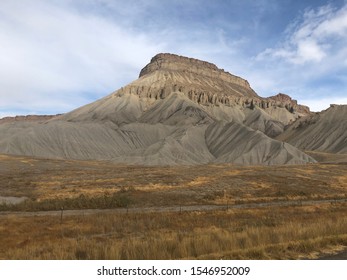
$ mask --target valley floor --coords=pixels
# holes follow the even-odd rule
[[[317,258],[345,249],[347,245],[347,165],[343,163],[325,163],[296,166],[252,166],[214,165],[161,167],[127,166],[106,162],[51,160],[14,156],[0,155],[0,197],[23,198],[16,204],[0,204],[0,259],[298,259]]]

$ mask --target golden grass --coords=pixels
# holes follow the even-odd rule
[[[347,245],[347,206],[343,203],[327,203],[308,206],[297,205],[282,207],[273,207],[200,212],[104,214],[65,216],[61,225],[59,216],[27,217],[12,215],[0,215],[0,258],[5,259],[221,259],[291,259],[316,257],[322,253],[343,248]],[[31,211],[37,210],[72,209],[125,207],[131,202],[130,207],[197,205],[215,204],[226,205],[280,201],[296,201],[347,198],[347,164],[317,164],[298,166],[247,167],[228,165],[216,165],[161,167],[127,166],[104,162],[33,159],[0,155],[0,196],[25,196],[29,198],[26,202],[11,209]],[[0,204],[0,209],[7,210],[12,208]]]
[[[2,241],[0,245],[0,258],[5,259],[292,259],[316,257],[322,252],[347,245],[347,205],[343,204],[335,205],[328,204],[323,206],[283,207],[250,210],[242,209],[223,211],[201,212],[165,213],[108,214],[70,216],[62,218],[64,223],[60,224],[60,217],[18,217],[14,215],[7,217],[0,217],[1,222],[0,237]]]
[[[340,198],[346,194],[347,182],[347,165],[339,164],[317,164],[297,166],[263,166],[247,167],[228,165],[215,165],[159,167],[127,166],[105,162],[50,160],[21,157],[0,156],[0,196],[25,196],[35,201],[74,198],[78,197],[82,194],[89,197],[100,196],[106,193],[113,194],[125,189],[131,190],[129,194],[135,206],[194,204],[220,204],[238,202],[256,202],[276,200],[299,200],[322,198]]]
[[[189,187],[205,185],[205,184],[210,183],[215,180],[216,180],[216,178],[210,177],[203,177],[205,176],[201,177],[200,176],[196,178],[187,184]]]

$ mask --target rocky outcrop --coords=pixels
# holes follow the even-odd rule
[[[150,63],[145,66],[140,72],[139,78],[143,76],[151,73],[158,70],[180,71],[184,72],[188,72],[196,74],[200,76],[204,76],[210,78],[222,80],[225,82],[235,84],[243,87],[250,88],[248,81],[239,77],[224,71],[224,69],[220,69],[214,64],[196,59],[167,53],[163,53],[157,55],[152,58]],[[257,95],[253,92],[255,96]]]
[[[292,115],[278,120],[287,124],[300,116],[309,115],[310,111],[308,107],[297,104],[296,100],[291,99],[288,95],[282,94],[267,98],[260,97],[250,86],[247,80],[231,74],[211,63],[191,58],[170,54],[158,54],[152,58],[150,63],[145,66],[140,72],[139,79],[130,85],[119,90],[116,94],[135,94],[141,97],[155,99],[163,99],[173,92],[181,92],[194,102],[206,106],[218,106],[222,105],[230,107],[237,105],[246,108],[253,109],[256,107],[266,110],[271,116],[273,113],[271,109],[282,108]]]
[[[297,112],[302,115],[308,115],[311,113],[309,107],[303,105],[299,105],[297,101],[293,99],[289,96],[285,94],[281,93],[278,94],[267,98],[268,103],[267,106],[276,106],[280,107],[285,108],[290,112],[292,113]]]
[[[250,86],[247,80],[241,78],[224,71],[223,69],[220,69],[214,64],[196,59],[170,54],[158,54],[152,58],[150,63],[145,66],[141,71],[139,77],[140,78],[150,75],[159,71],[163,74],[163,81],[165,81],[169,91],[178,91],[183,92],[198,101],[214,103],[217,102],[226,102],[227,97],[237,97],[258,98],[258,96]],[[172,79],[175,81],[171,83]]]

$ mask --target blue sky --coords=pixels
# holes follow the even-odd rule
[[[110,0],[32,0],[28,2],[20,0],[1,0],[0,11],[0,116],[28,114],[48,114],[63,113],[98,99],[136,79],[140,71],[156,53],[169,52],[205,60],[214,63],[219,67],[248,80],[256,92],[263,97],[274,95],[280,92],[288,94],[301,103],[310,106],[312,110],[319,111],[329,107],[330,103],[347,104],[347,1],[293,0],[216,0],[212,1],[202,0],[130,0],[126,1]]]

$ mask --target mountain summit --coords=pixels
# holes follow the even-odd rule
[[[157,54],[141,71],[138,79],[113,93],[101,99],[70,112],[42,122],[27,121],[6,122],[0,125],[0,153],[55,158],[110,160],[123,163],[157,165],[222,163],[249,164],[300,164],[314,161],[311,157],[289,144],[273,139],[284,132],[284,127],[299,118],[310,115],[310,110],[283,94],[268,98],[259,97],[246,80],[219,69],[216,65],[199,60],[171,54]]]

